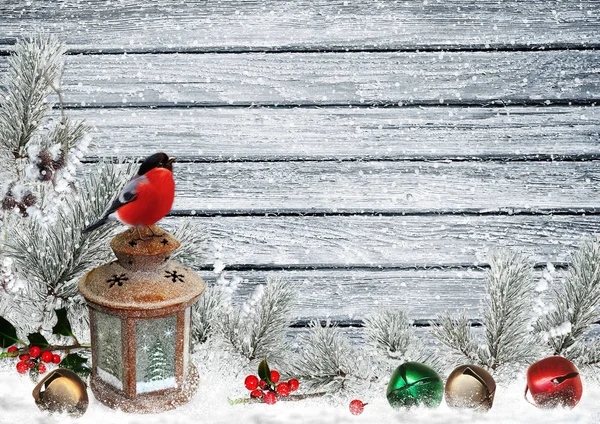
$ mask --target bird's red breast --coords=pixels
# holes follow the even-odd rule
[[[173,179],[172,172],[164,168],[154,168],[143,175],[148,180],[137,185],[135,200],[120,207],[117,212],[117,216],[120,221],[128,225],[135,226],[146,226],[153,225],[165,216],[171,209],[174,200],[175,190],[175,184]]]

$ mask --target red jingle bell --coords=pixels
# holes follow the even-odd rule
[[[525,389],[525,396],[527,400],[527,392],[530,392],[536,406],[544,408],[550,408],[558,406],[565,406],[571,408],[575,407],[581,398],[583,389],[581,379],[578,370],[574,364],[565,358],[556,356],[546,358],[535,363],[530,366],[527,371],[527,385]]]

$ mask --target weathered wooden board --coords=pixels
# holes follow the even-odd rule
[[[69,56],[66,63],[63,87],[65,102],[71,107],[94,106],[206,106],[225,105],[243,107],[252,105],[305,106],[353,105],[361,106],[382,105],[473,104],[477,105],[502,104],[545,104],[594,103],[600,99],[600,74],[595,70],[600,59],[600,51],[546,51],[524,52],[517,51],[510,54],[503,52],[401,53],[315,53],[253,54],[147,55]],[[0,73],[6,65],[7,57],[1,57]]]
[[[552,0],[510,1],[481,0],[476,2],[465,2],[460,0],[394,1],[367,2],[360,0],[298,0],[281,2],[277,0],[189,1],[174,3],[167,0],[138,1],[134,0],[109,1],[97,0],[82,2],[73,0],[33,1],[4,0],[0,5],[0,25],[3,43],[28,35],[41,28],[64,37],[73,48],[96,51],[217,50],[250,50],[359,48],[430,49],[461,47],[488,48],[522,46],[565,45],[584,46],[598,44],[598,3],[593,0],[563,1]]]
[[[533,262],[544,264],[568,262],[570,255],[583,237],[600,233],[600,216],[490,216],[433,216],[354,216],[290,217],[228,217],[196,218],[194,222],[207,234],[207,262],[212,265],[216,254],[227,268],[288,268],[305,269],[361,266],[374,269],[390,267],[400,268],[415,267],[457,267],[485,264],[490,250],[502,247],[512,247],[530,255]],[[169,218],[165,223],[175,225],[179,218]]]
[[[285,277],[289,283],[297,288],[299,294],[293,316],[294,320],[305,321],[316,318],[346,323],[362,320],[365,316],[386,310],[404,310],[410,318],[424,324],[446,311],[453,314],[464,313],[468,318],[476,319],[481,317],[480,309],[484,301],[486,272],[474,270],[449,270],[405,271],[389,270],[384,271],[339,269],[341,270],[270,272],[257,271],[241,272],[227,272],[225,278],[238,286],[232,301],[238,306],[249,300],[257,285],[265,284],[269,276]],[[202,276],[209,285],[215,284],[215,274],[203,272]],[[553,284],[560,284],[560,279],[564,277],[565,271],[554,273]],[[540,301],[547,302],[549,298],[549,291],[538,292]],[[542,272],[537,270],[534,275],[535,281],[541,279]]]
[[[400,160],[523,160],[597,157],[600,153],[600,107],[516,107],[506,108],[451,107],[441,108],[324,108],[306,109],[250,108],[127,110],[119,109],[70,111],[71,118],[84,120],[93,127],[94,146],[87,157],[138,156],[163,149],[180,160],[209,161],[356,160],[363,159]],[[144,139],[144,151],[140,150],[139,141]]]
[[[255,214],[285,212],[396,212],[456,212],[509,210],[551,210],[568,208],[573,211],[600,208],[599,184],[600,168],[597,162],[463,162],[449,163],[365,161],[361,162],[279,162],[190,163],[180,164],[174,169],[178,192],[173,209],[212,213],[256,211]]]

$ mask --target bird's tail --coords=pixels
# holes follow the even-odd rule
[[[92,231],[98,228],[106,223],[108,219],[106,218],[108,217],[104,217],[92,224],[82,230],[82,233],[87,233]]]

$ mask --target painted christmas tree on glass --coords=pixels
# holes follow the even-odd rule
[[[172,316],[164,318],[138,321],[136,325],[136,342],[138,346],[136,361],[136,393],[145,393],[164,389],[177,387],[175,376],[175,339],[176,317]]]

